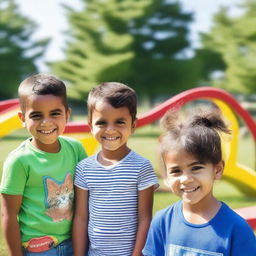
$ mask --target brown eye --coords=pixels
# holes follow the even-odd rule
[[[203,168],[202,166],[193,166],[191,170],[194,171],[195,171],[199,170]]]
[[[180,172],[180,170],[178,169],[172,169],[174,170],[170,170],[169,173],[170,174],[175,174]]]
[[[102,126],[106,124],[106,122],[104,121],[97,121],[95,124],[95,125],[100,126]]]
[[[41,115],[37,114],[34,114],[30,116],[31,119],[36,120],[41,118]]]
[[[59,116],[62,114],[59,112],[53,112],[51,115],[54,117]]]
[[[121,125],[125,124],[125,121],[121,120],[117,120],[119,121],[115,122],[119,125]]]

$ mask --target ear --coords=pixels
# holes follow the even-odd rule
[[[52,180],[48,178],[47,178],[46,182],[48,190],[50,191],[54,191],[55,192],[59,187],[59,185],[57,184]]]
[[[66,112],[66,122],[68,122],[70,118],[72,110],[70,109],[72,108],[68,108],[68,110]]]
[[[134,121],[133,120],[131,132],[134,133],[135,129],[136,129],[137,119]]]
[[[223,175],[224,169],[225,164],[223,160],[222,160],[217,164],[215,166],[215,179],[217,180],[221,179],[222,175]]]
[[[92,124],[90,120],[88,120],[88,125],[91,133],[93,134]]]
[[[21,120],[23,128],[24,126],[25,128],[25,118],[24,114],[20,111],[18,111],[18,115],[20,120]]]

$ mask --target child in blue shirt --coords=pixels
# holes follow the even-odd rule
[[[213,189],[214,181],[220,179],[223,173],[224,165],[222,158],[220,133],[230,133],[222,118],[219,110],[214,109],[207,110],[200,112],[195,108],[194,112],[185,119],[181,119],[181,113],[177,111],[171,111],[166,114],[162,120],[162,124],[166,132],[161,136],[160,143],[161,156],[165,167],[165,175],[166,181],[172,192],[179,196],[182,200],[157,213],[152,222],[147,237],[147,241],[143,250],[143,256],[182,256],[186,255],[197,256],[225,256],[256,256],[256,242],[254,234],[252,230],[245,220],[228,207],[225,203],[218,201],[213,194]]]
[[[96,255],[113,256],[121,255],[124,256],[139,256],[145,243],[147,232],[150,224],[152,213],[153,195],[154,187],[157,186],[157,180],[150,162],[130,149],[127,144],[129,136],[134,132],[136,124],[136,112],[137,104],[136,95],[133,89],[121,83],[112,82],[101,84],[90,91],[88,99],[88,119],[92,134],[101,145],[101,149],[99,153],[80,162],[77,166],[75,178],[76,204],[75,215],[73,225],[73,240],[75,256],[83,256],[88,249],[88,255],[92,256]],[[87,231],[89,238],[89,243],[87,243]]]

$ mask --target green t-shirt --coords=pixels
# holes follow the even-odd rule
[[[61,149],[58,153],[47,153],[36,148],[31,144],[30,139],[26,140],[17,148],[9,154],[4,164],[0,192],[5,194],[14,195],[23,195],[21,209],[18,216],[22,239],[22,242],[26,242],[32,238],[44,236],[53,236],[60,242],[71,236],[71,223],[73,211],[73,200],[74,196],[73,183],[74,172],[77,163],[87,156],[81,143],[73,139],[65,137],[59,137]]]

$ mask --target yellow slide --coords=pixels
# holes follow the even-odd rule
[[[232,184],[234,184],[244,193],[250,196],[256,196],[256,172],[248,167],[241,164],[237,162],[237,157],[239,134],[239,125],[236,117],[231,109],[227,104],[222,101],[218,100],[212,100],[221,110],[226,119],[230,122],[230,128],[232,131],[232,138],[228,138],[228,136],[222,136],[222,141],[223,149],[222,149],[224,156],[225,164],[224,177],[228,180],[230,180]]]
[[[18,129],[22,128],[22,124],[19,118],[17,112],[18,114],[19,107],[18,107],[4,113],[0,113],[0,138],[5,136]]]

